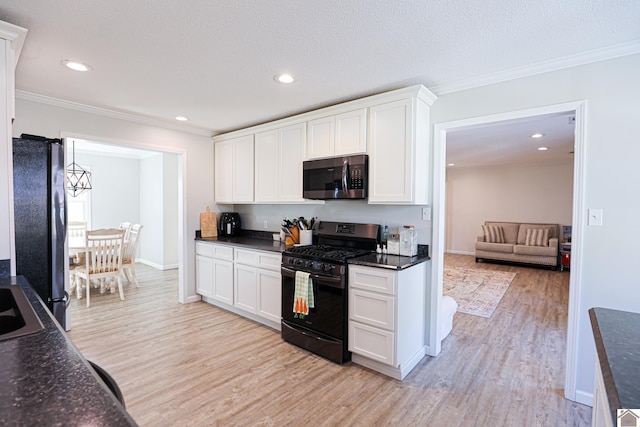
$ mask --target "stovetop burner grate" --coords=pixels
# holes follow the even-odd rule
[[[312,245],[310,246],[302,246],[290,248],[285,253],[285,254],[309,257],[328,260],[343,261],[350,258],[370,253],[371,251],[362,249],[352,248],[346,248],[324,245]]]

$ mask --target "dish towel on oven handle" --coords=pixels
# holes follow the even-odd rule
[[[295,275],[294,306],[293,305],[294,318],[300,318],[304,319],[305,316],[309,314],[309,308],[314,308],[315,306],[312,280],[309,272],[297,271]]]

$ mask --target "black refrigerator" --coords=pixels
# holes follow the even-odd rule
[[[23,134],[20,138],[13,138],[13,164],[16,274],[24,276],[40,296],[62,327],[65,328],[65,314],[68,295],[65,290],[65,252],[66,220],[64,148],[62,140]]]

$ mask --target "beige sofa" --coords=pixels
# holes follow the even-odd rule
[[[560,228],[559,224],[523,223],[485,221],[482,231],[482,235],[478,236],[475,245],[476,255],[476,262],[483,260],[494,260],[548,266],[554,269],[558,267],[559,254],[558,245]]]

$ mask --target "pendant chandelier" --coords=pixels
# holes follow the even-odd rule
[[[72,154],[72,163],[67,166],[66,179],[67,177],[67,191],[73,198],[85,192],[92,189],[91,180],[91,173],[75,163],[75,141],[73,141]]]

